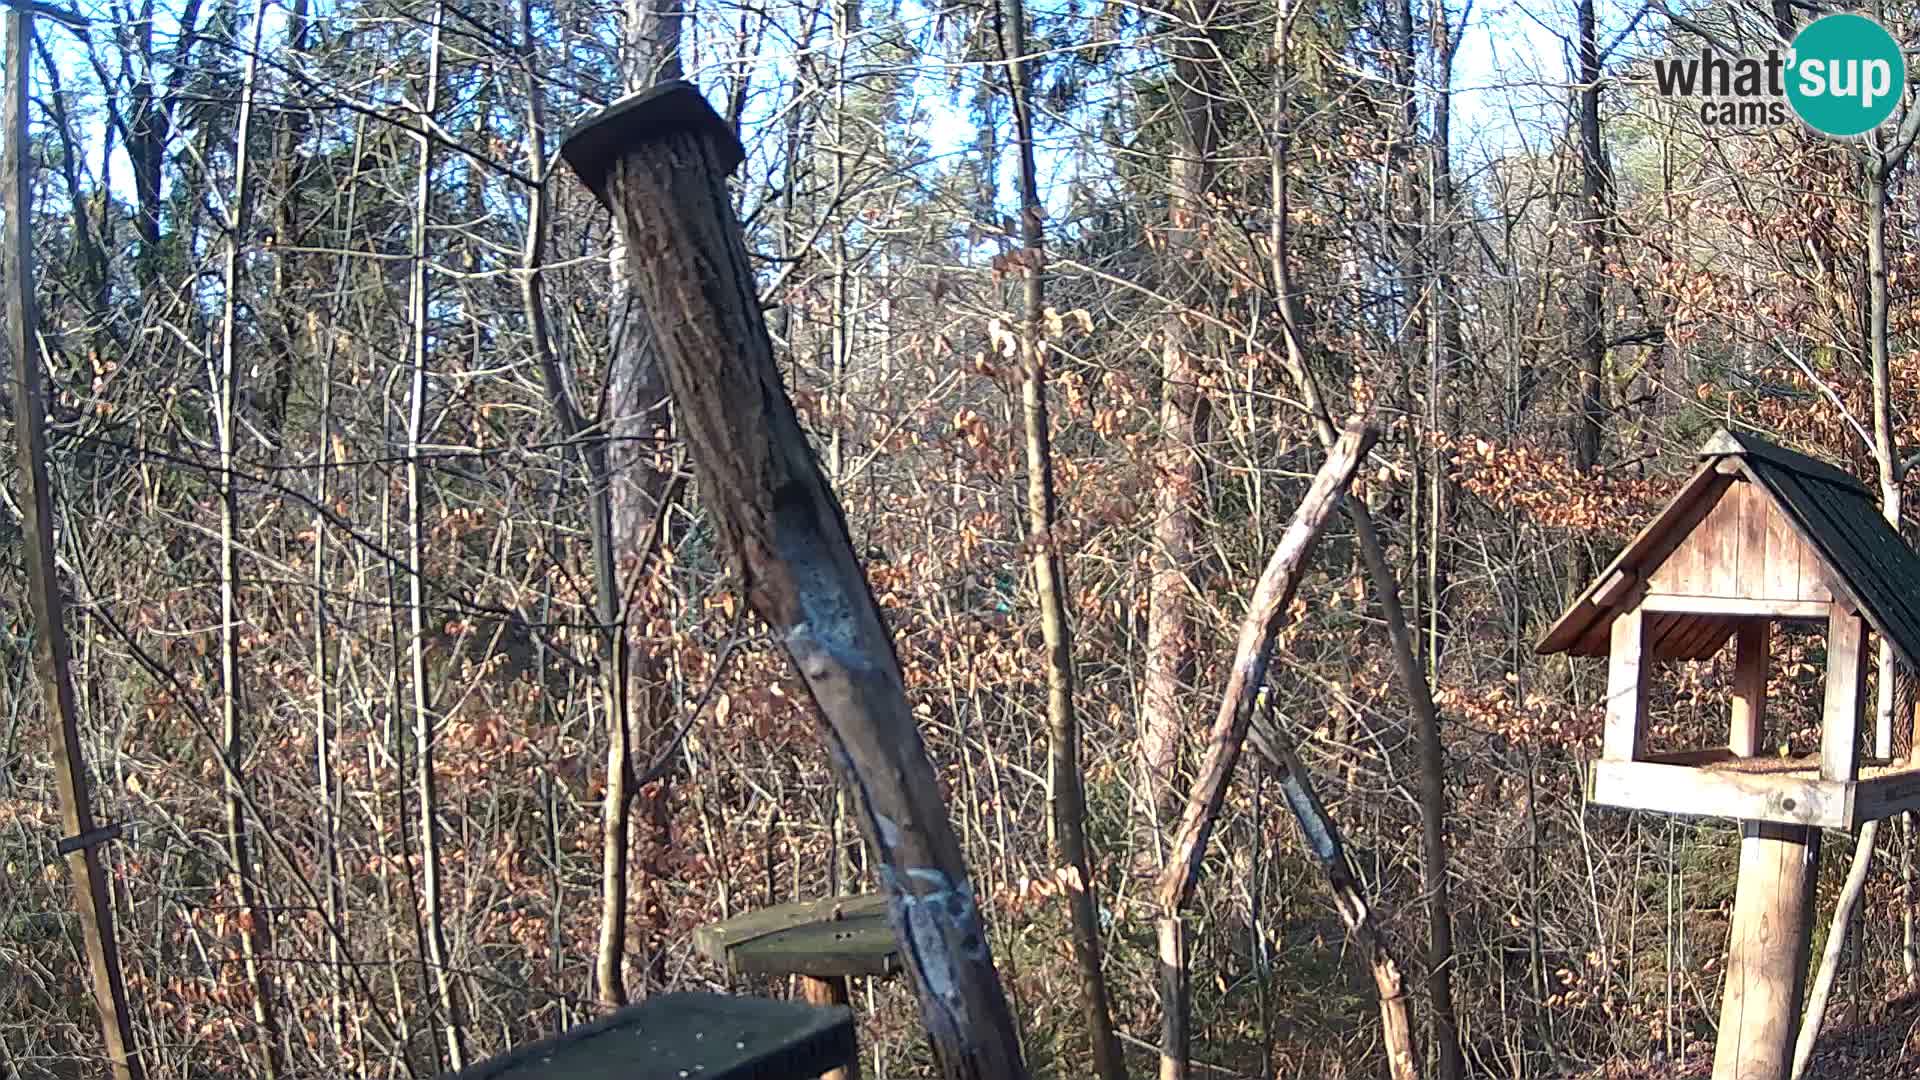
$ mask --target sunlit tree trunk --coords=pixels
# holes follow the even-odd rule
[[[1147,635],[1138,760],[1147,821],[1155,830],[1168,809],[1185,725],[1183,691],[1191,675],[1195,651],[1190,574],[1195,564],[1202,465],[1198,444],[1203,436],[1205,402],[1199,390],[1203,342],[1184,304],[1201,303],[1202,225],[1220,130],[1217,99],[1211,88],[1219,60],[1211,47],[1212,0],[1193,0],[1175,7],[1166,48],[1172,57],[1171,95],[1175,126],[1170,174],[1166,248],[1176,306],[1165,315],[1159,336],[1161,385],[1159,443],[1153,457],[1155,497],[1149,567]]]
[[[250,16],[251,34],[236,126],[234,157],[234,190],[225,227],[226,236],[216,418],[220,460],[220,520],[221,700],[226,841],[240,918],[242,954],[264,1057],[263,1066],[269,1080],[279,1076],[282,1052],[273,985],[263,968],[263,959],[272,952],[272,927],[267,907],[260,902],[260,885],[248,833],[246,738],[240,662],[242,617],[239,608],[239,496],[235,462],[238,416],[238,343],[242,250],[251,231],[252,187],[250,145],[264,6],[256,2]]]
[[[1027,543],[1041,610],[1048,688],[1049,788],[1056,864],[1067,868],[1074,879],[1065,893],[1072,929],[1072,947],[1079,975],[1082,1010],[1091,1046],[1093,1073],[1105,1080],[1124,1080],[1127,1068],[1115,1033],[1101,959],[1098,893],[1086,832],[1086,807],[1080,759],[1080,727],[1077,713],[1066,561],[1058,546],[1048,395],[1049,347],[1045,306],[1046,248],[1035,158],[1031,68],[1027,60],[1027,16],[1023,0],[1008,0],[1005,14],[1009,57],[1007,71],[1018,158],[1023,329],[1019,342],[1027,479]]]
[[[433,139],[424,133],[417,138],[419,148],[413,211],[413,250],[409,287],[410,353],[411,365],[406,427],[407,579],[408,654],[421,851],[428,960],[451,1065],[456,1071],[466,1065],[465,1033],[452,970],[445,924],[446,897],[439,836],[438,775],[435,760],[437,724],[425,656],[428,630],[425,571],[425,489],[421,458],[426,432],[427,369],[430,363],[429,233],[433,198]],[[441,77],[443,6],[435,4],[421,119],[431,119],[437,110]]]

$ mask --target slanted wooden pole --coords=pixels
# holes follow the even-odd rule
[[[47,466],[45,423],[48,396],[38,353],[32,272],[30,157],[25,152],[28,136],[28,63],[32,18],[21,6],[8,6],[6,13],[5,159],[3,260],[6,284],[7,345],[13,356],[13,413],[18,457],[24,555],[34,630],[34,663],[54,731],[50,740],[64,834],[59,848],[65,853],[97,1010],[103,1027],[108,1071],[117,1080],[141,1080],[144,1074],[136,1049],[132,1017],[116,942],[113,896],[100,844],[118,834],[95,825],[70,666],[70,646],[65,621],[65,596],[56,570],[50,478]]]
[[[898,658],[853,548],[842,511],[805,438],[775,364],[755,281],[724,181],[745,155],[735,136],[691,85],[674,81],[623,100],[571,133],[561,151],[571,167],[609,208],[626,243],[630,290],[653,327],[677,418],[705,503],[753,608],[781,639],[826,723],[823,734],[841,782],[852,796],[929,1033],[948,1079],[1022,1080],[1027,1074],[956,834],[907,700]]]

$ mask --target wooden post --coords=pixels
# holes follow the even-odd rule
[[[1750,757],[1759,753],[1765,715],[1765,703],[1769,671],[1771,622],[1765,619],[1755,618],[1741,620],[1736,630],[1736,666],[1733,689],[1729,747],[1735,755]]]
[[[1636,606],[1617,614],[1611,627],[1608,686],[1602,756],[1606,760],[1638,760],[1644,753],[1644,722],[1647,692],[1646,684],[1652,658],[1646,655],[1646,616],[1642,608]]]
[[[853,798],[928,1031],[948,1079],[1024,1080],[1027,1074],[956,833],[905,695],[900,663],[854,550],[842,511],[801,429],[773,358],[756,283],[724,181],[745,155],[735,135],[690,84],[672,81],[617,103],[572,133],[561,150],[571,167],[610,209],[626,243],[630,290],[653,327],[675,413],[711,519],[751,607],[765,620],[798,668],[826,725],[823,733],[835,771]]]
[[[1831,606],[1828,624],[1824,707],[1823,712],[1820,774],[1823,779],[1849,781],[1856,778],[1858,759],[1858,731],[1865,679],[1865,626],[1863,618],[1836,600]]]
[[[97,1011],[103,1027],[108,1072],[117,1080],[141,1080],[144,1076],[117,945],[112,888],[99,845],[116,834],[95,824],[70,665],[70,646],[64,611],[66,601],[55,563],[52,500],[46,457],[45,419],[48,395],[38,353],[33,292],[27,66],[33,17],[21,6],[6,7],[6,36],[4,243],[6,343],[13,356],[13,414],[18,457],[24,558],[34,630],[34,662],[52,729],[50,742],[64,837],[58,847],[65,854]]]
[[[1816,828],[1748,821],[1744,826],[1713,1080],[1786,1080],[1789,1074],[1806,978],[1820,835]]]
[[[813,1005],[851,1007],[849,981],[845,976],[817,977],[802,974],[797,976],[803,1000]],[[849,1065],[823,1074],[818,1080],[860,1080],[859,1058],[856,1052]]]

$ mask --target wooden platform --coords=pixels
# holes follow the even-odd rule
[[[791,1002],[730,995],[680,993],[657,996],[546,1040],[523,1046],[458,1072],[450,1080],[683,1080],[809,1080],[853,1061],[856,1051],[853,1016],[846,1008],[823,1008]]]
[[[901,970],[897,941],[887,917],[884,897],[874,894],[777,905],[695,930],[694,944],[701,953],[736,974],[799,975],[820,978],[893,975]]]
[[[1589,764],[1588,797],[1594,804],[1678,814],[1723,817],[1854,831],[1862,823],[1920,809],[1920,763],[1905,759],[1860,766],[1858,779],[1850,782],[1820,779],[1818,757],[1738,757],[1725,747],[1651,756],[1641,761],[1600,760]]]

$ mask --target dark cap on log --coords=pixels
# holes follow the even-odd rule
[[[734,132],[691,83],[675,79],[624,97],[572,128],[561,147],[561,155],[584,184],[607,206],[606,180],[615,160],[651,140],[683,133],[701,133],[711,136],[723,170],[730,174],[744,159],[744,150]]]

